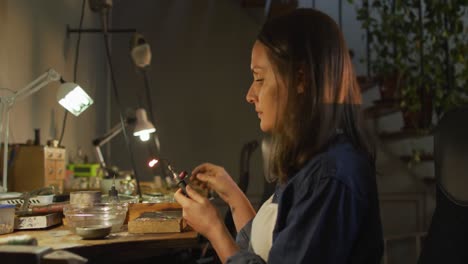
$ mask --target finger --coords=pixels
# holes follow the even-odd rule
[[[194,175],[198,174],[197,173],[206,171],[207,163],[204,163],[199,165],[193,169],[191,174]]]
[[[174,197],[174,198],[182,207],[186,207],[189,206],[192,201],[191,200],[189,197],[187,197],[183,194],[181,189],[179,189],[175,192]]]
[[[210,166],[211,168],[212,164],[208,163],[203,163],[192,170],[192,175],[196,175],[198,173],[202,172],[202,173],[207,171],[207,169],[208,171]]]
[[[198,180],[195,175],[191,175],[189,179],[190,179],[191,182],[194,182],[198,181]]]
[[[198,180],[207,184],[210,184],[210,180],[212,179],[212,176],[204,173],[198,173],[195,175]]]
[[[190,184],[193,184],[197,186],[202,186],[204,183],[199,180],[195,177],[190,177],[189,180]]]
[[[187,184],[186,189],[187,195],[196,202],[200,203],[204,203],[205,202],[205,198],[202,196],[191,187],[188,185]]]

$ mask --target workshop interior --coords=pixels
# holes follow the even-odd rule
[[[258,127],[258,119],[245,97],[252,81],[250,66],[252,44],[265,20],[300,8],[314,8],[331,16],[343,31],[361,91],[365,120],[375,138],[377,149],[376,171],[379,202],[384,239],[382,264],[425,263],[424,250],[435,252],[466,247],[468,235],[468,158],[467,91],[468,3],[464,1],[326,0],[58,0],[41,1],[20,0],[0,0],[0,257],[3,263],[114,263],[221,263],[209,241],[195,231],[185,222],[181,207],[174,198],[174,193],[190,184],[190,174],[197,165],[206,162],[223,165],[256,209],[275,191],[275,185],[268,180],[268,138]],[[214,203],[234,238],[236,232],[229,209],[216,193],[200,188],[195,190]],[[408,73],[403,78],[401,68]]]

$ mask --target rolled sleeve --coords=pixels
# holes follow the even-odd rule
[[[253,219],[252,219],[239,231],[236,237],[236,242],[240,249],[241,250],[249,250],[250,244],[250,237]]]
[[[265,263],[261,257],[252,252],[252,250],[250,247],[250,237],[252,225],[253,220],[250,220],[238,233],[236,237],[236,242],[240,249],[236,254],[227,259],[227,264],[258,264]]]
[[[244,250],[241,250],[234,255],[227,259],[227,264],[264,264],[265,262],[261,257],[252,252]]]

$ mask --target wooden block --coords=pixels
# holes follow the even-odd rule
[[[138,217],[128,222],[128,232],[131,233],[143,234],[146,233],[161,233],[180,232],[184,231],[185,223],[182,217],[182,210],[165,210],[167,211],[153,212],[144,212]]]
[[[21,216],[15,218],[15,229],[17,230],[32,229],[36,229],[47,228],[52,226],[57,225],[62,223],[62,214],[60,213],[52,213],[44,215]]]
[[[181,206],[177,203],[131,203],[129,204],[128,215],[128,222],[129,222],[137,218],[146,212],[158,212],[172,210],[180,210]]]

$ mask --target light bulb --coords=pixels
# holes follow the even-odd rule
[[[150,133],[141,133],[139,136],[140,140],[143,141],[148,141],[150,138]]]
[[[148,166],[150,167],[154,167],[159,161],[157,159],[153,159],[149,161]]]

